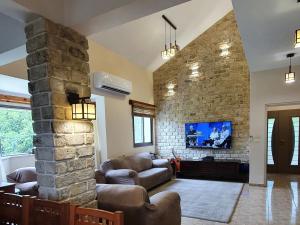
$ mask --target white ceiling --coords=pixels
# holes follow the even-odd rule
[[[295,29],[300,28],[300,3],[297,3],[297,0],[232,0],[240,31],[243,41],[246,55],[251,72],[261,71],[278,68],[287,67],[289,62],[286,58],[286,54],[292,52],[297,53],[293,60],[293,64],[300,65],[300,49],[294,49],[293,46]]]
[[[190,0],[109,0],[50,0],[0,0],[0,27],[1,31],[0,40],[0,65],[12,62],[13,57],[17,60],[26,56],[25,46],[24,23],[36,17],[36,14],[41,15],[58,23],[71,27],[86,36],[117,26],[121,25],[125,23],[154,13]]]
[[[136,64],[151,71],[153,71],[160,67],[164,62],[160,57],[160,53],[164,46],[164,20],[160,17],[164,14],[178,27],[177,36],[177,42],[180,46],[182,48],[197,37],[225,15],[233,8],[230,0],[193,0],[173,7],[128,23],[98,33],[90,36],[94,40],[107,48],[112,50]]]

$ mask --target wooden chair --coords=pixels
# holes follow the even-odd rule
[[[102,210],[86,208],[82,208],[77,206],[71,205],[70,214],[70,225],[123,225],[124,223],[124,217],[123,212],[118,212],[120,211],[114,212],[110,212]]]
[[[70,204],[68,203],[62,203],[51,201],[38,199],[34,199],[31,203],[30,208],[30,225],[67,225],[69,224],[69,220]]]
[[[0,191],[0,224],[11,225],[29,225],[29,207],[31,199],[30,196],[23,196],[10,193],[5,193]]]

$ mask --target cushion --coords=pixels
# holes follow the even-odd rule
[[[140,184],[148,190],[151,188],[156,186],[160,184],[169,179],[168,173],[168,169],[166,168],[151,168],[153,169],[146,170],[139,173],[138,174]]]
[[[104,203],[113,204],[124,206],[125,205],[129,207],[131,206],[142,205],[146,202],[150,203],[149,197],[147,191],[142,187],[135,185],[113,184],[97,184],[96,187],[97,196],[98,204],[106,204]],[[112,196],[117,196],[117,198],[112,198]]]
[[[123,157],[125,156],[114,159],[110,160],[113,166],[113,169],[132,169],[131,166],[130,161],[126,158],[128,157]]]
[[[12,173],[8,175],[7,174],[7,179],[12,182],[17,183],[23,183],[37,181],[37,176],[35,167],[23,167],[25,168],[20,168],[16,170]]]
[[[152,162],[151,155],[148,153],[138,153],[138,154],[126,157],[128,162],[131,166],[131,169],[136,170],[134,171],[140,172],[152,168]]]
[[[20,190],[20,194],[23,195],[27,195],[38,196],[38,185],[36,181],[32,182],[29,182],[16,184],[16,188]]]

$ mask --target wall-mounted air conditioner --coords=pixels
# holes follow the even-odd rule
[[[94,88],[96,89],[108,91],[122,94],[127,95],[129,95],[132,91],[132,82],[129,81],[111,74],[104,72],[96,72],[93,74],[93,78]]]

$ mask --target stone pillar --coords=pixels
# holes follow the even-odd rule
[[[25,30],[27,41],[26,46],[28,54],[26,59],[28,68],[29,90],[32,96],[31,101],[33,125],[35,135],[33,139],[35,150],[39,189],[40,198],[48,199],[58,201],[67,201],[84,206],[92,207],[96,207],[96,183],[94,177],[95,162],[93,142],[94,144],[93,124],[89,121],[74,121],[71,117],[71,107],[67,101],[66,92],[71,91],[79,93],[80,97],[86,97],[91,95],[89,80],[88,47],[88,42],[86,38],[75,31],[71,29],[55,23],[41,17],[27,24]]]

